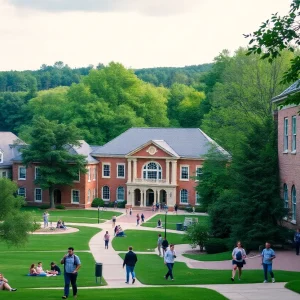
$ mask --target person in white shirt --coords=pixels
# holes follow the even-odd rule
[[[168,276],[169,278],[170,276],[171,280],[174,280],[173,276],[173,272],[174,260],[176,257],[176,253],[174,249],[174,245],[172,243],[169,248],[165,253],[164,258],[164,262],[166,265],[168,269],[168,271],[166,275],[163,277],[167,280],[168,280]]]
[[[233,264],[232,275],[231,279],[233,282],[236,274],[236,270],[238,269],[238,277],[240,281],[241,279],[243,265],[245,264],[246,253],[242,246],[241,242],[239,241],[238,240],[237,245],[233,250],[232,255],[232,266]]]

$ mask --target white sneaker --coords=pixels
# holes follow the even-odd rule
[[[275,278],[272,278],[272,283],[275,283]]]
[[[264,280],[263,283],[268,283],[268,281],[266,280]]]

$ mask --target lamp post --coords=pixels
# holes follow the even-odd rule
[[[100,222],[100,206],[98,206],[98,225]]]
[[[165,233],[164,236],[166,240],[166,234],[167,220],[167,212],[168,212],[166,208],[165,213]]]

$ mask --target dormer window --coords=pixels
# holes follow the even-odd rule
[[[0,163],[3,163],[4,161],[4,154],[2,150],[0,148]]]

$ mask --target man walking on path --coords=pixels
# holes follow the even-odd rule
[[[298,228],[294,236],[294,239],[296,251],[296,255],[299,255],[300,243],[300,229]]]
[[[71,282],[73,293],[73,297],[76,298],[77,296],[77,287],[76,283],[77,279],[78,271],[81,266],[81,264],[80,260],[78,256],[74,254],[74,248],[69,246],[68,250],[68,254],[64,255],[64,256],[61,261],[61,264],[64,264],[64,278],[65,282],[64,291],[64,296],[62,296],[62,299],[67,299],[69,295],[69,292],[70,284]]]
[[[133,249],[131,245],[128,249],[129,250],[126,254],[123,263],[123,269],[126,264],[126,281],[125,283],[129,284],[129,275],[131,272],[132,280],[132,284],[136,283],[135,282],[135,275],[134,268],[137,261],[137,255],[132,251]]]
[[[157,244],[159,256],[161,256],[161,251],[163,239],[162,238],[160,233],[158,236],[158,239]]]
[[[105,249],[108,249],[109,239],[110,241],[110,236],[108,232],[107,230],[104,236],[105,245]]]
[[[174,260],[176,258],[176,254],[174,250],[174,246],[175,245],[171,244],[169,249],[166,252],[164,258],[164,262],[166,265],[168,269],[168,271],[166,275],[164,276],[167,281],[168,279],[169,275],[172,281],[174,280],[173,276],[173,272]]]
[[[271,244],[268,242],[266,242],[265,247],[265,248],[262,252],[261,257],[262,255],[262,262],[264,273],[264,283],[267,283],[268,281],[268,271],[270,274],[272,279],[272,283],[275,283],[274,272],[273,274],[272,267],[272,262],[276,257],[274,250],[271,248]]]

